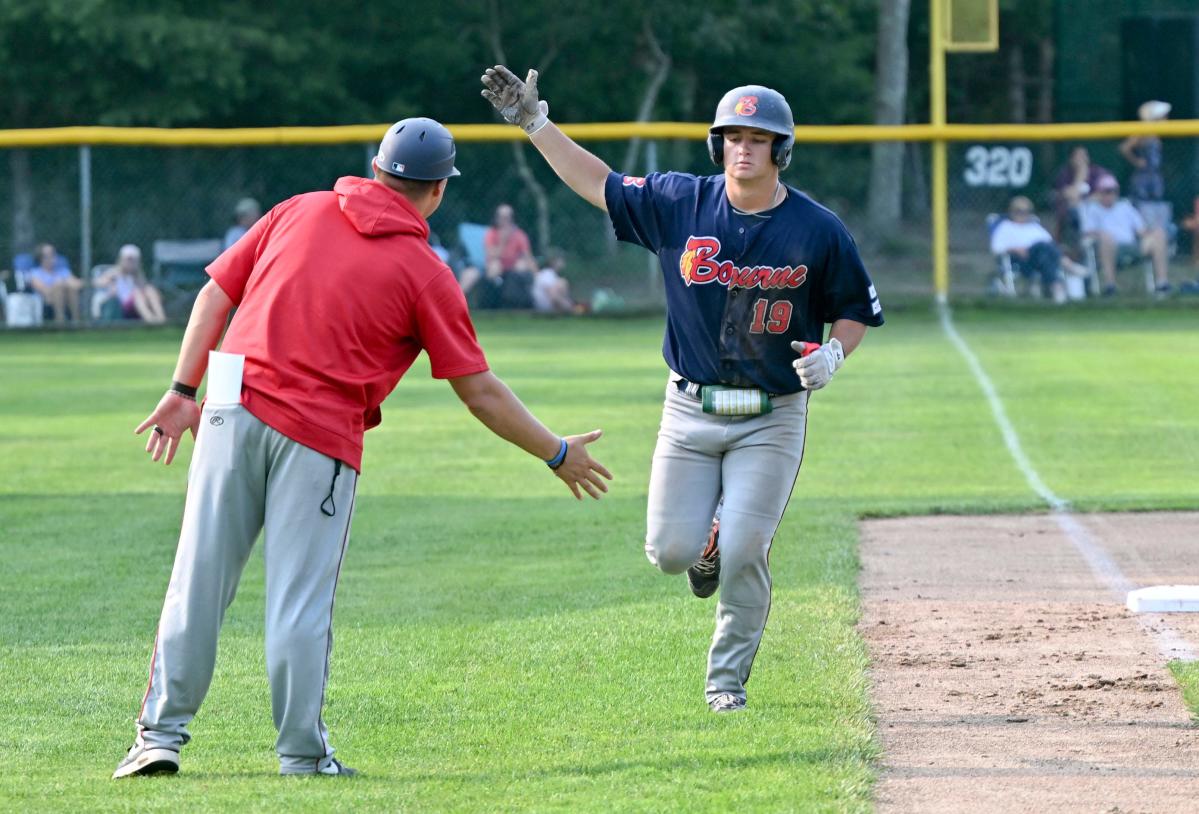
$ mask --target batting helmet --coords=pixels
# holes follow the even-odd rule
[[[772,146],[772,159],[782,172],[789,164],[794,143],[794,122],[791,110],[785,98],[778,91],[759,85],[748,85],[732,89],[723,96],[717,107],[713,123],[709,129],[708,146],[711,159],[719,166],[723,166],[723,129],[732,126],[751,127],[778,134]]]
[[[456,149],[452,135],[443,125],[429,118],[419,117],[401,120],[389,128],[382,139],[376,161],[378,169],[391,175],[414,180],[436,180],[461,175],[455,167]]]

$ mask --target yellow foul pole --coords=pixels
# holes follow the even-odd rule
[[[938,135],[932,142],[932,214],[933,279],[935,294],[938,301],[946,301],[949,286],[948,251],[948,191],[947,146],[943,135]],[[934,131],[940,133],[946,124],[945,23],[947,0],[930,0],[930,89],[931,103],[930,122]]]

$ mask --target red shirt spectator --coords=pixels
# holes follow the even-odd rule
[[[500,273],[516,270],[532,273],[537,268],[532,254],[530,241],[526,233],[514,223],[514,215],[512,207],[502,203],[496,210],[492,226],[487,229],[484,236],[484,244],[489,274],[493,276]]]

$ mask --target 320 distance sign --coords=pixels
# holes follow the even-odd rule
[[[1025,187],[1030,181],[1033,165],[1033,158],[1030,148],[1021,146],[1014,147],[974,145],[968,148],[965,154],[966,167],[963,173],[963,179],[970,187]]]

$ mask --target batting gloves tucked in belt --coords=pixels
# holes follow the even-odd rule
[[[796,360],[792,363],[803,387],[808,390],[816,390],[824,387],[831,379],[834,373],[842,366],[845,356],[841,343],[833,337],[825,344]],[[791,342],[792,350],[803,353],[803,342]]]
[[[481,93],[495,108],[508,123],[518,125],[530,136],[542,128],[548,121],[548,103],[539,100],[537,87],[538,71],[530,69],[525,80],[521,80],[505,66],[498,65],[487,69],[481,79],[485,88]]]

